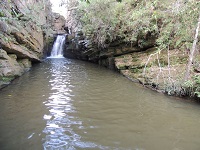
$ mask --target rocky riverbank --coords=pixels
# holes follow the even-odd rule
[[[183,96],[200,97],[200,55],[198,37],[198,31],[194,32],[195,27],[197,29],[198,8],[199,2],[197,1],[180,2],[172,1],[162,3],[155,1],[151,1],[144,3],[140,1],[129,2],[107,1],[103,3],[99,1],[90,3],[77,1],[69,2],[67,6],[69,10],[67,20],[58,14],[52,13],[49,1],[41,2],[34,0],[28,1],[22,0],[9,2],[5,0],[1,4],[0,23],[0,85],[6,84],[16,77],[21,75],[31,67],[32,63],[39,62],[45,56],[50,54],[53,43],[57,34],[68,34],[65,45],[64,56],[68,58],[78,59],[93,62],[111,69],[115,69],[125,76],[132,80],[154,89],[168,94],[169,95]],[[192,49],[190,49],[196,40],[194,57],[193,55],[190,68],[187,67]],[[193,17],[187,12],[188,8],[194,16]],[[197,34],[196,39],[192,39],[194,34]],[[103,13],[99,17],[97,11]],[[190,73],[186,76],[186,71]]]
[[[69,2],[68,6],[77,9],[71,9],[69,8],[68,21],[69,28],[73,29],[74,34],[68,36],[69,46],[65,52],[65,57],[80,59],[94,62],[112,69],[115,69],[130,79],[141,83],[158,91],[166,93],[169,95],[183,96],[200,97],[200,67],[199,34],[200,19],[199,12],[199,1],[187,1],[182,0],[178,1],[174,0],[166,1],[158,1],[154,0],[148,1],[114,1],[110,0],[104,1],[84,1],[75,3]]]
[[[193,87],[188,87],[186,82],[184,85],[182,80],[184,76],[188,59],[188,51],[181,51],[177,49],[167,50],[163,51],[159,51],[156,46],[154,37],[148,37],[147,41],[144,46],[139,42],[143,39],[137,39],[138,43],[130,44],[117,41],[111,43],[107,48],[101,49],[89,40],[85,40],[82,32],[79,31],[72,35],[68,35],[67,40],[67,45],[64,51],[64,56],[68,58],[77,59],[93,62],[111,69],[117,70],[123,75],[135,82],[137,82],[160,92],[166,93],[169,95],[184,96],[196,96],[191,93]],[[191,75],[192,77],[200,75],[198,62],[192,70]],[[196,62],[200,60],[199,53],[196,58]]]

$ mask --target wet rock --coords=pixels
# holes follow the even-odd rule
[[[32,64],[30,60],[28,59],[21,59],[19,60],[18,61],[18,62],[23,69],[24,67],[24,71],[28,71],[32,66]]]
[[[98,63],[99,65],[104,66],[112,70],[116,69],[115,68],[115,64],[114,57],[109,57],[111,58],[101,59],[100,59]]]
[[[18,76],[22,75],[23,71],[24,73],[24,68],[22,68],[19,64],[16,59],[17,57],[17,56],[13,54],[9,56],[10,55],[6,55],[6,51],[5,51],[1,49],[1,54],[3,51],[4,55],[4,57],[7,59],[0,59],[0,65],[1,63],[0,70],[0,76]]]
[[[7,54],[6,50],[0,49],[0,88],[4,87],[4,85],[6,85],[10,83],[10,81],[11,81],[15,78],[22,75],[22,74],[30,69],[32,65],[31,66],[31,61],[28,59],[18,59],[16,55],[14,54]]]

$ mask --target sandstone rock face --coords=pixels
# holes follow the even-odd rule
[[[98,63],[104,66],[111,68],[113,68],[113,63],[112,58],[115,57],[135,52],[147,51],[146,50],[155,46],[155,37],[141,36],[140,38],[138,35],[138,40],[133,43],[126,43],[122,41],[112,41],[114,42],[108,44],[106,48],[100,48],[96,45],[90,40],[85,40],[85,39],[82,32],[78,31],[74,34],[68,35],[67,40],[67,45],[64,54],[65,57],[78,59],[91,61],[92,62]],[[141,41],[146,40],[145,43]]]
[[[17,56],[14,54],[7,55],[6,51],[5,51],[1,49],[0,52],[1,57],[0,62],[1,65],[0,76],[11,76],[15,75],[19,76],[23,73],[23,69],[17,61],[16,58],[17,60]]]
[[[84,60],[94,62],[111,69],[115,69],[128,78],[134,81],[142,84],[159,91],[168,93],[170,95],[181,95],[182,90],[178,83],[182,82],[178,79],[182,79],[184,74],[188,58],[187,52],[182,51],[174,49],[169,51],[165,50],[159,51],[158,50],[155,43],[155,36],[150,37],[145,34],[141,34],[142,36],[138,36],[138,40],[133,43],[125,43],[118,41],[114,41],[105,48],[100,48],[94,44],[91,40],[86,40],[81,32],[77,32],[76,34],[72,35],[68,35],[67,40],[67,45],[64,54],[65,57]],[[200,70],[199,63],[196,63],[195,70],[197,73]],[[176,89],[174,89],[174,85],[176,85]]]
[[[17,59],[17,56],[14,54],[7,54],[7,52],[1,49],[0,50],[0,89],[3,85],[7,84],[16,77],[19,76],[21,76],[24,72],[29,70],[31,66],[31,61],[28,59]]]
[[[10,0],[12,1],[2,0],[0,7],[1,12],[0,19],[0,85],[8,82],[18,76],[22,75],[26,71],[30,69],[32,62],[39,62],[43,55],[43,52],[45,44],[44,38],[48,40],[49,36],[53,36],[52,24],[52,18],[51,5],[49,0],[42,1],[34,0]]]
[[[9,42],[7,42],[1,39],[0,38],[1,45],[3,49],[7,51],[7,53],[12,54],[17,54],[15,55],[19,58],[28,58],[35,61],[40,61],[39,57],[34,52],[30,51],[27,47],[17,44],[7,41]]]
[[[156,34],[152,34],[144,31],[138,34],[136,39],[130,43],[124,42],[124,40],[119,38],[111,42],[106,43],[101,47],[100,48],[96,41],[90,38],[94,36],[89,34],[84,36],[82,32],[78,30],[76,32],[70,35],[68,35],[68,44],[66,49],[64,52],[65,57],[67,57],[85,60],[98,63],[104,66],[111,68],[113,68],[112,66],[113,62],[111,58],[131,53],[135,52],[139,52],[148,50],[148,49],[156,46],[156,40],[157,36]],[[85,39],[86,37],[91,39]]]
[[[53,29],[55,32],[55,34],[65,34],[66,33],[65,29],[65,25],[66,21],[64,17],[57,13],[54,13],[53,16]]]

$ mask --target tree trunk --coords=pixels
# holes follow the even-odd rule
[[[195,35],[193,43],[192,49],[189,56],[188,64],[186,69],[185,78],[184,76],[184,81],[187,81],[189,77],[190,73],[190,71],[192,64],[196,48],[196,47],[198,40],[198,36],[200,25],[200,13],[199,15],[198,22]]]

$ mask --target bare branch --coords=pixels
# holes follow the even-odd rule
[[[196,47],[198,40],[198,36],[200,25],[200,13],[199,16],[197,26],[195,35],[192,48],[189,58],[188,63],[186,70],[185,77],[184,76],[184,81],[187,81],[189,77],[190,73],[190,71],[192,64],[196,48]]]
[[[73,10],[78,9],[78,7],[73,7],[69,9],[68,10],[68,11],[72,11]]]

